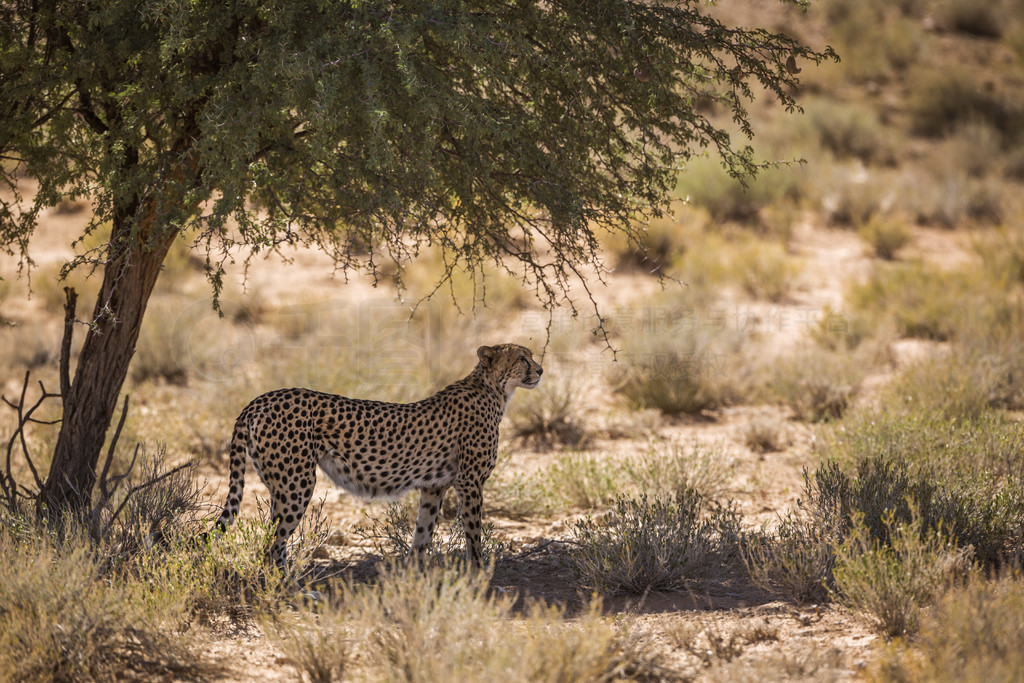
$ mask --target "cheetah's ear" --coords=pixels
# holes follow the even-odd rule
[[[478,356],[481,361],[490,362],[494,358],[496,354],[496,350],[492,347],[484,345],[486,346],[480,346],[477,351]]]

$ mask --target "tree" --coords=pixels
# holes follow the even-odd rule
[[[64,268],[91,264],[102,269],[102,284],[64,403],[63,420],[42,499],[52,509],[85,510],[95,479],[96,464],[162,262],[175,239],[187,239],[203,253],[216,296],[226,260],[238,245],[252,254],[293,244],[317,245],[343,269],[365,268],[374,273],[383,259],[405,264],[425,245],[441,245],[449,274],[493,261],[528,277],[545,306],[559,303],[573,277],[602,275],[596,237],[602,229],[635,235],[637,218],[660,215],[685,160],[711,147],[738,178],[757,170],[750,147],[738,144],[709,114],[715,107],[731,112],[736,130],[751,137],[746,107],[759,87],[793,110],[797,61],[818,63],[833,56],[764,30],[728,28],[706,14],[698,0],[670,3],[623,0],[235,0],[223,3],[170,0],[1,0],[0,5],[0,180],[9,197],[0,206],[0,246],[31,268],[29,247],[41,210],[71,197],[90,200],[94,212],[84,234],[109,226],[110,239]],[[18,195],[18,176],[34,177],[39,189],[32,198]]]

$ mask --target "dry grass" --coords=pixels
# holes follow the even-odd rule
[[[341,597],[343,607],[326,620],[321,617],[321,627],[346,633],[360,662],[360,674],[379,680],[427,681],[452,680],[560,681],[575,680],[657,680],[670,674],[658,650],[626,622],[602,618],[596,608],[569,622],[559,609],[537,605],[520,618],[513,618],[513,596],[492,593],[485,574],[468,575],[437,568],[429,571],[389,571],[374,585],[346,584]]]
[[[913,643],[899,643],[883,651],[881,659],[871,672],[873,680],[955,680],[975,683],[1016,681],[1024,678],[1024,629],[1019,618],[1024,611],[1024,587],[1019,576],[1006,576],[992,581],[975,578],[964,586],[948,591],[937,600],[933,609],[922,615],[917,635]]]

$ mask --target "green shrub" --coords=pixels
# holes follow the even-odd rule
[[[867,282],[853,286],[846,295],[853,325],[859,328],[883,328],[890,320],[902,336],[943,341],[948,341],[967,331],[1001,325],[1015,316],[1015,307],[1001,292],[998,283],[993,283],[984,272],[970,268],[950,271],[939,270],[921,263],[903,263],[875,269]]]
[[[805,104],[805,111],[811,126],[822,146],[840,159],[855,158],[867,164],[878,164],[891,165],[895,161],[892,142],[874,110],[853,103],[822,99],[815,99]]]
[[[908,107],[914,131],[925,136],[939,136],[952,132],[961,124],[972,122],[984,122],[1005,135],[1014,135],[1021,130],[1020,115],[1021,103],[1009,95],[993,88],[986,88],[975,73],[964,68],[922,69],[911,73],[908,79],[912,89],[908,97]]]
[[[894,524],[909,524],[916,516],[923,533],[942,533],[959,547],[971,546],[977,559],[991,566],[1024,553],[1024,489],[1018,481],[1010,480],[1001,485],[989,477],[956,476],[942,472],[938,465],[929,466],[922,455],[913,466],[880,450],[857,461],[855,477],[848,475],[833,461],[828,461],[815,472],[813,478],[806,476],[805,503],[813,517],[845,537],[856,518],[879,543],[891,545],[890,530]],[[899,446],[890,443],[890,450]]]
[[[677,196],[686,199],[695,206],[707,210],[715,224],[731,221],[742,223],[755,223],[759,221],[761,211],[767,207],[799,198],[800,188],[794,169],[788,167],[768,168],[760,171],[756,178],[748,179],[746,187],[728,173],[715,158],[707,157],[693,160],[680,177],[676,192]]]
[[[883,218],[876,215],[866,223],[861,225],[857,232],[871,247],[874,254],[880,258],[887,260],[894,260],[898,251],[912,241],[912,234],[906,224],[901,220],[894,218]]]
[[[928,681],[951,680],[977,683],[1018,681],[1024,679],[1024,625],[1019,617],[1024,611],[1024,587],[1019,576],[1008,576],[995,580],[982,580],[977,578],[947,592],[938,599],[933,609],[922,616],[916,638],[912,642],[884,650],[872,673],[876,679],[896,681]]]
[[[586,518],[573,527],[573,545],[570,551],[570,564],[582,588],[605,594],[627,593],[640,595],[652,591],[676,590],[699,585],[715,566],[734,552],[739,532],[739,514],[731,508],[718,507],[707,516],[703,515],[704,501],[694,490],[681,492],[673,500],[655,499],[649,502],[645,494],[638,499],[621,498],[616,501],[615,508],[600,519]]]
[[[839,599],[848,606],[869,615],[882,633],[888,637],[912,635],[917,631],[924,608],[929,605],[948,588],[967,577],[970,570],[971,548],[960,549],[950,543],[937,531],[928,531],[914,522],[896,523],[892,514],[883,520],[889,541],[885,543],[878,541],[877,532],[859,524],[854,524],[846,540],[838,549],[834,577]]]

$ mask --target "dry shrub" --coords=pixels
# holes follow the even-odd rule
[[[854,524],[848,537],[838,549],[834,573],[837,597],[845,604],[870,616],[880,631],[887,637],[914,635],[918,629],[924,608],[952,586],[966,578],[970,573],[972,553],[971,547],[958,548],[937,531],[927,531],[917,519],[907,523],[897,523],[894,515],[889,515],[884,521],[889,539],[886,544],[879,541],[876,532],[861,524]]]
[[[622,593],[641,595],[651,591],[677,590],[700,585],[713,569],[732,557],[739,534],[739,514],[730,507],[715,506],[710,510],[701,496],[693,490],[685,490],[670,499],[618,498],[613,510],[600,519],[587,518],[576,523],[572,530],[574,542],[570,551],[570,564],[582,588],[608,595]]]
[[[527,395],[522,395],[509,403],[506,414],[512,437],[530,445],[543,447],[562,446],[574,448],[582,448],[591,437],[584,408],[587,403],[584,380],[576,371],[568,367],[548,367],[543,381]]]
[[[877,679],[899,681],[955,680],[974,683],[1024,681],[1024,625],[1019,617],[1024,611],[1024,587],[1019,576],[1006,576],[995,580],[972,579],[965,585],[948,591],[938,599],[933,609],[922,615],[915,641],[885,650],[873,673]]]
[[[724,310],[702,307],[685,294],[677,297],[667,296],[656,300],[649,306],[638,309],[632,317],[615,322],[614,327],[621,330],[621,359],[610,374],[610,383],[634,408],[655,409],[667,414],[694,414],[724,405],[736,399],[740,391],[737,379],[730,374],[730,360],[735,357],[748,335]]]
[[[858,229],[858,233],[871,247],[874,254],[881,259],[889,261],[894,260],[899,250],[911,242],[912,234],[905,222],[898,218],[873,216],[868,222],[861,225]]]
[[[838,535],[820,520],[787,513],[774,530],[765,525],[759,530],[747,535],[741,547],[743,560],[754,584],[773,594],[781,595],[801,603],[820,603],[828,600],[835,560],[835,547],[838,542]]]
[[[82,537],[68,536],[58,549],[46,535],[16,538],[9,531],[12,520],[5,519],[0,539],[0,670],[6,679],[24,681],[67,681],[114,680],[126,677],[179,676],[188,678],[211,673],[213,667],[190,647],[192,641],[178,630],[188,620],[187,601],[173,589],[102,574],[93,548]]]
[[[768,416],[755,416],[744,424],[740,429],[743,441],[754,453],[765,453],[781,451],[789,444],[785,422],[778,414]]]
[[[388,503],[379,515],[367,515],[369,523],[356,528],[356,533],[369,542],[380,557],[390,560],[401,560],[408,557],[411,547],[418,492],[407,496],[403,502]],[[461,561],[466,556],[465,535],[461,515],[456,515],[452,521],[439,524],[434,533],[431,544],[427,549],[427,556],[433,563],[450,564]],[[507,551],[508,544],[494,536],[494,524],[486,521],[481,526],[481,550],[484,563],[499,563]],[[445,503],[451,499],[452,493],[445,497]]]
[[[790,406],[798,419],[814,422],[821,422],[841,418],[856,395],[869,366],[865,361],[864,353],[852,352],[845,348],[828,349],[816,344],[807,344],[796,352],[788,352],[785,357],[777,359],[771,364],[767,381],[769,394]]]
[[[429,570],[388,570],[375,585],[346,584],[340,597],[345,610],[337,610],[334,629],[343,628],[358,653],[363,675],[378,680],[429,681],[456,680],[559,681],[663,680],[671,675],[659,651],[626,622],[602,618],[597,606],[569,623],[559,608],[536,605],[519,619],[513,619],[514,596],[490,590],[487,574],[462,574],[437,567]]]

